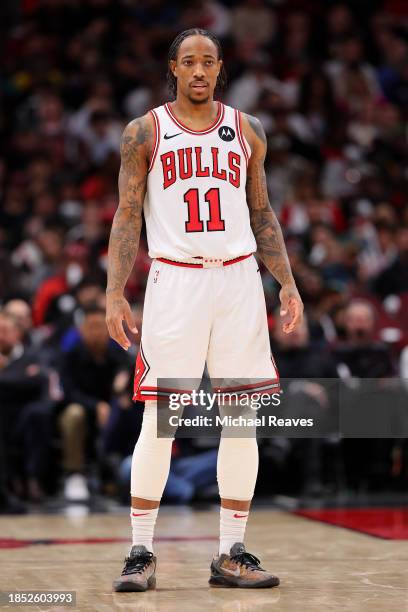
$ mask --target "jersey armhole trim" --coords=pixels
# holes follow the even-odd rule
[[[156,158],[160,140],[160,125],[159,120],[155,111],[151,109],[150,113],[152,114],[154,121],[155,128],[154,131],[154,144],[151,158],[148,169],[148,172],[150,172],[152,168]]]
[[[235,113],[235,120],[238,137],[239,142],[242,150],[244,154],[246,161],[247,166],[248,164],[250,153],[248,151],[242,131],[241,118],[241,113],[238,109],[234,109]]]

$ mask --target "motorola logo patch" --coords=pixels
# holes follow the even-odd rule
[[[235,137],[235,132],[231,127],[225,126],[221,126],[218,130],[219,137],[224,141],[228,142],[232,141]]]

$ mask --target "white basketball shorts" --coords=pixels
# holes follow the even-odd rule
[[[162,394],[170,393],[176,389],[158,388],[158,379],[190,379],[201,380],[206,363],[211,381],[225,379],[235,382],[225,387],[229,392],[249,387],[251,392],[276,393],[279,389],[279,376],[271,354],[264,293],[258,265],[254,256],[250,255],[230,264],[219,267],[186,267],[179,263],[171,264],[155,259],[151,266],[146,289],[143,316],[141,345],[136,361],[133,399],[142,401],[159,399]]]

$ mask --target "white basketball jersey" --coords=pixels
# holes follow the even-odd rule
[[[144,209],[150,258],[162,257],[178,260],[201,256],[228,259],[255,252],[256,244],[250,224],[249,211],[246,198],[246,179],[250,148],[241,130],[240,112],[217,101],[218,113],[215,122],[204,131],[195,131],[182,124],[174,115],[168,103],[152,110],[155,126],[155,143],[148,171],[147,186]]]

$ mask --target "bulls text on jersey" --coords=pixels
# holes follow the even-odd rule
[[[241,155],[233,151],[228,151],[224,160],[220,160],[220,153],[219,147],[211,146],[211,158],[209,164],[203,164],[202,159],[202,146],[196,146],[167,151],[160,156],[163,174],[163,189],[166,189],[172,185],[178,180],[184,180],[193,177],[211,177],[223,181],[227,181],[236,188],[240,188],[241,171],[240,173]],[[225,156],[225,150],[221,152]]]

